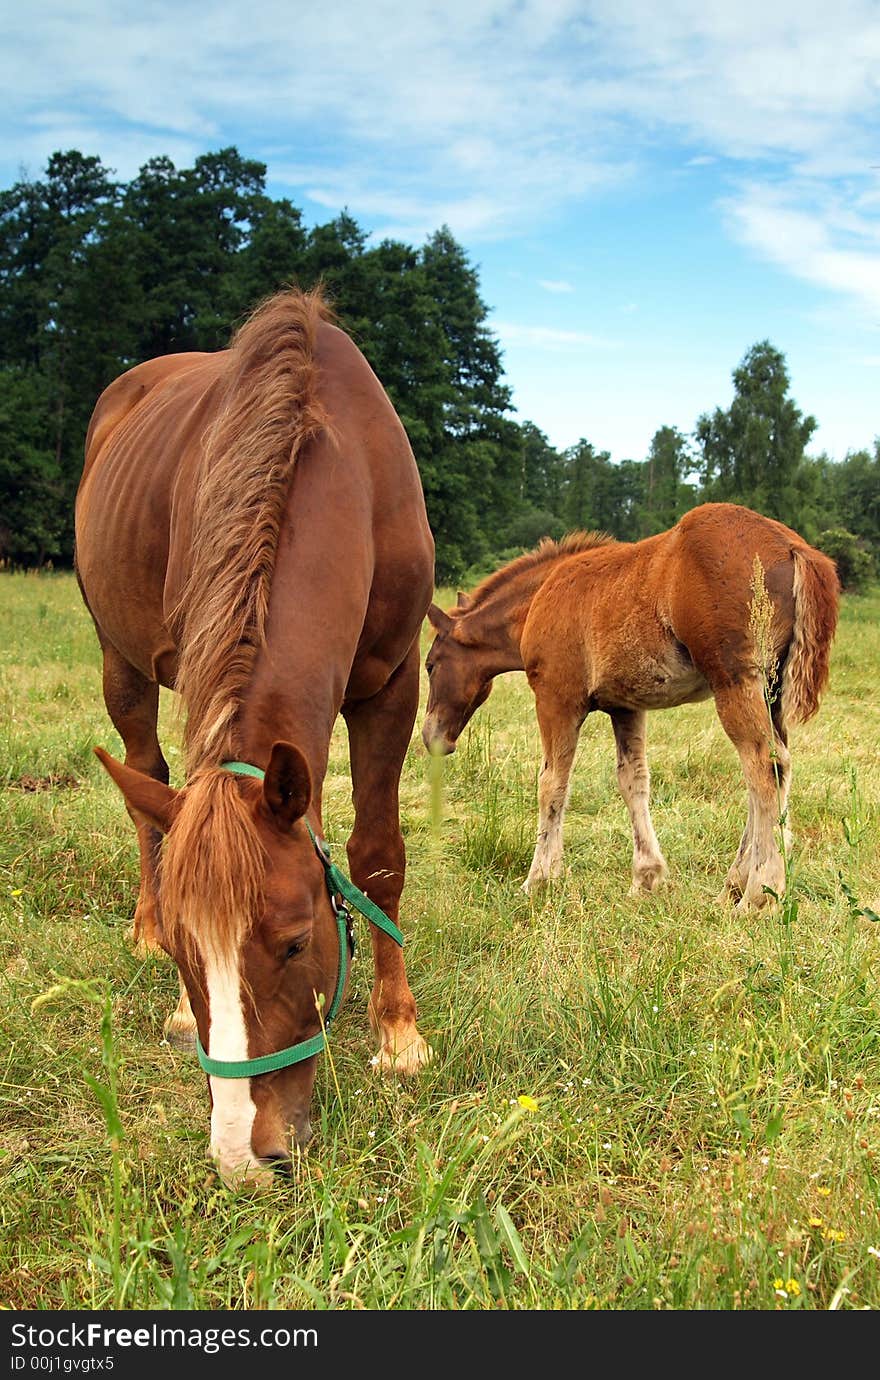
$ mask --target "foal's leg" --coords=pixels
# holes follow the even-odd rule
[[[399,825],[399,779],[418,707],[420,660],[418,642],[414,643],[405,661],[385,687],[371,699],[344,705],[342,712],[347,724],[355,816],[354,828],[347,847],[351,879],[397,924],[405,873],[405,848]],[[384,1071],[415,1073],[431,1059],[432,1051],[416,1028],[416,1004],[407,980],[402,950],[391,937],[371,924],[370,929],[374,963],[374,982],[370,1003],[370,1020],[380,1042],[375,1064]]]
[[[616,709],[610,712],[617,750],[617,768],[619,788],[629,811],[633,831],[632,896],[644,891],[652,892],[663,881],[668,869],[658,843],[649,812],[650,775],[646,755],[646,711],[640,710]]]
[[[111,646],[102,641],[103,659],[103,692],[108,713],[125,746],[125,764],[166,784],[170,774],[157,737],[159,684],[147,679]],[[140,886],[130,938],[135,942],[137,952],[142,956],[159,950],[157,871],[161,840],[161,833],[141,815],[127,806],[136,828],[140,855]]]
[[[768,899],[765,888],[781,897],[785,889],[785,865],[777,837],[781,822],[786,848],[791,838],[787,828],[787,814],[791,775],[791,760],[784,734],[777,725],[772,732],[762,688],[756,679],[715,692],[716,707],[724,729],[738,750],[749,792],[750,837],[748,824],[736,859],[727,878],[728,889],[742,894],[737,908],[740,912],[765,904]]]
[[[570,705],[539,688],[536,692],[536,709],[543,750],[543,758],[538,781],[539,816],[536,848],[527,878],[522,889],[528,894],[562,874],[562,828],[564,813],[568,798],[570,779],[582,718]]]
[[[754,817],[752,794],[749,790],[747,820],[745,824],[736,856],[728,872],[723,889],[717,899],[720,904],[731,896],[738,900],[744,893],[748,879],[751,864]]]

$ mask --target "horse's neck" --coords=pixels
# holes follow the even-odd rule
[[[471,633],[485,647],[497,654],[498,669],[493,674],[524,668],[520,646],[524,625],[534,596],[557,565],[557,561],[549,560],[518,572],[508,581],[498,586],[484,603],[478,604],[471,613],[465,615]]]

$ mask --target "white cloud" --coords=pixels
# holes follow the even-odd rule
[[[880,313],[880,225],[863,217],[842,202],[812,199],[813,187],[772,188],[752,184],[725,204],[736,234],[752,248],[793,275],[824,289],[847,295],[870,313]]]
[[[565,280],[558,280],[540,279],[539,286],[546,291],[553,294],[567,294],[575,292],[572,284]]]
[[[623,182],[635,183],[659,147],[673,148],[681,167],[749,161],[749,174],[774,186],[810,183],[813,206],[832,189],[839,213],[864,214],[876,192],[880,71],[880,11],[875,0],[773,0],[664,0],[428,0],[415,6],[396,0],[290,6],[287,0],[266,0],[243,17],[238,0],[156,0],[148,15],[131,0],[90,0],[89,6],[42,0],[37,8],[6,6],[0,22],[0,82],[6,111],[0,138],[0,170],[14,178],[22,162],[35,169],[58,147],[100,152],[124,179],[155,153],[166,152],[179,161],[227,142],[270,162],[272,184],[336,210],[344,205],[373,220],[375,232],[415,241],[444,221],[469,242],[520,235]],[[774,207],[753,194],[732,214],[739,233],[754,249],[797,276],[873,302],[876,246],[850,246],[826,220],[821,241],[799,251],[795,240],[816,216],[802,199]]]
[[[587,332],[494,320],[491,324],[492,330],[500,339],[502,346],[525,346],[548,350],[576,348],[617,348],[613,343],[599,336]]]
[[[134,7],[93,0],[87,15],[66,0],[42,0],[38,11],[7,8],[0,74],[8,100],[38,101],[49,72],[53,92],[142,124],[195,131],[211,109],[258,116],[275,128],[285,116],[298,131],[304,120],[331,128],[338,123],[364,142],[444,146],[452,161],[482,169],[498,154],[500,137],[515,135],[525,158],[555,149],[573,167],[587,149],[595,156],[602,120],[636,114],[703,131],[723,150],[813,147],[830,121],[864,112],[877,94],[880,30],[874,0],[842,0],[831,14],[824,5],[778,0],[771,8],[755,0],[672,0],[660,7],[637,0],[593,0],[587,9],[575,0],[458,0],[407,6],[397,0],[291,7],[283,0],[266,0],[242,22],[239,4],[226,0],[204,7],[191,0],[154,5],[147,20]]]

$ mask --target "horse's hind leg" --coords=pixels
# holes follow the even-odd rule
[[[765,904],[769,893],[781,898],[785,889],[785,864],[776,832],[781,828],[786,849],[790,839],[787,823],[788,801],[791,778],[791,760],[784,733],[776,720],[772,727],[761,685],[757,680],[749,680],[715,692],[716,707],[724,729],[739,753],[749,792],[749,818],[736,859],[728,874],[727,885],[730,891],[741,896],[737,909],[742,911]]]
[[[583,717],[571,706],[539,687],[535,690],[537,718],[542,741],[543,757],[538,783],[539,818],[535,852],[523,890],[530,893],[562,873],[563,842],[562,827],[569,790],[571,772]]]
[[[646,711],[616,709],[610,712],[617,750],[617,768],[619,788],[629,811],[633,831],[632,896],[644,891],[652,892],[664,879],[668,869],[658,843],[649,812],[650,775],[646,755]]]
[[[754,816],[752,793],[749,789],[747,818],[736,855],[727,875],[724,888],[717,899],[721,903],[731,895],[738,900],[742,897],[747,884],[751,863]]]
[[[103,692],[108,713],[125,746],[125,764],[167,784],[170,775],[157,736],[159,685],[144,676],[102,639],[103,663]],[[156,876],[162,834],[135,811],[128,809],[136,828],[140,853],[140,885],[131,936],[141,954],[160,950],[158,931],[158,897]]]
[[[399,822],[399,779],[418,707],[420,662],[418,642],[414,643],[407,657],[383,690],[368,700],[344,704],[342,712],[347,724],[355,817],[354,828],[347,845],[351,879],[397,924],[405,873],[405,849]],[[403,953],[393,938],[371,924],[370,928],[374,965],[374,982],[370,1002],[370,1019],[380,1043],[373,1063],[380,1070],[414,1074],[431,1059],[432,1051],[416,1027],[416,1004],[406,976]]]

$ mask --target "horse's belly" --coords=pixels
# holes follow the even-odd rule
[[[630,649],[627,655],[616,658],[613,669],[606,663],[603,676],[591,697],[598,708],[654,709],[669,708],[709,698],[712,692],[705,678],[692,662],[686,648],[674,643],[656,655],[641,649]]]

